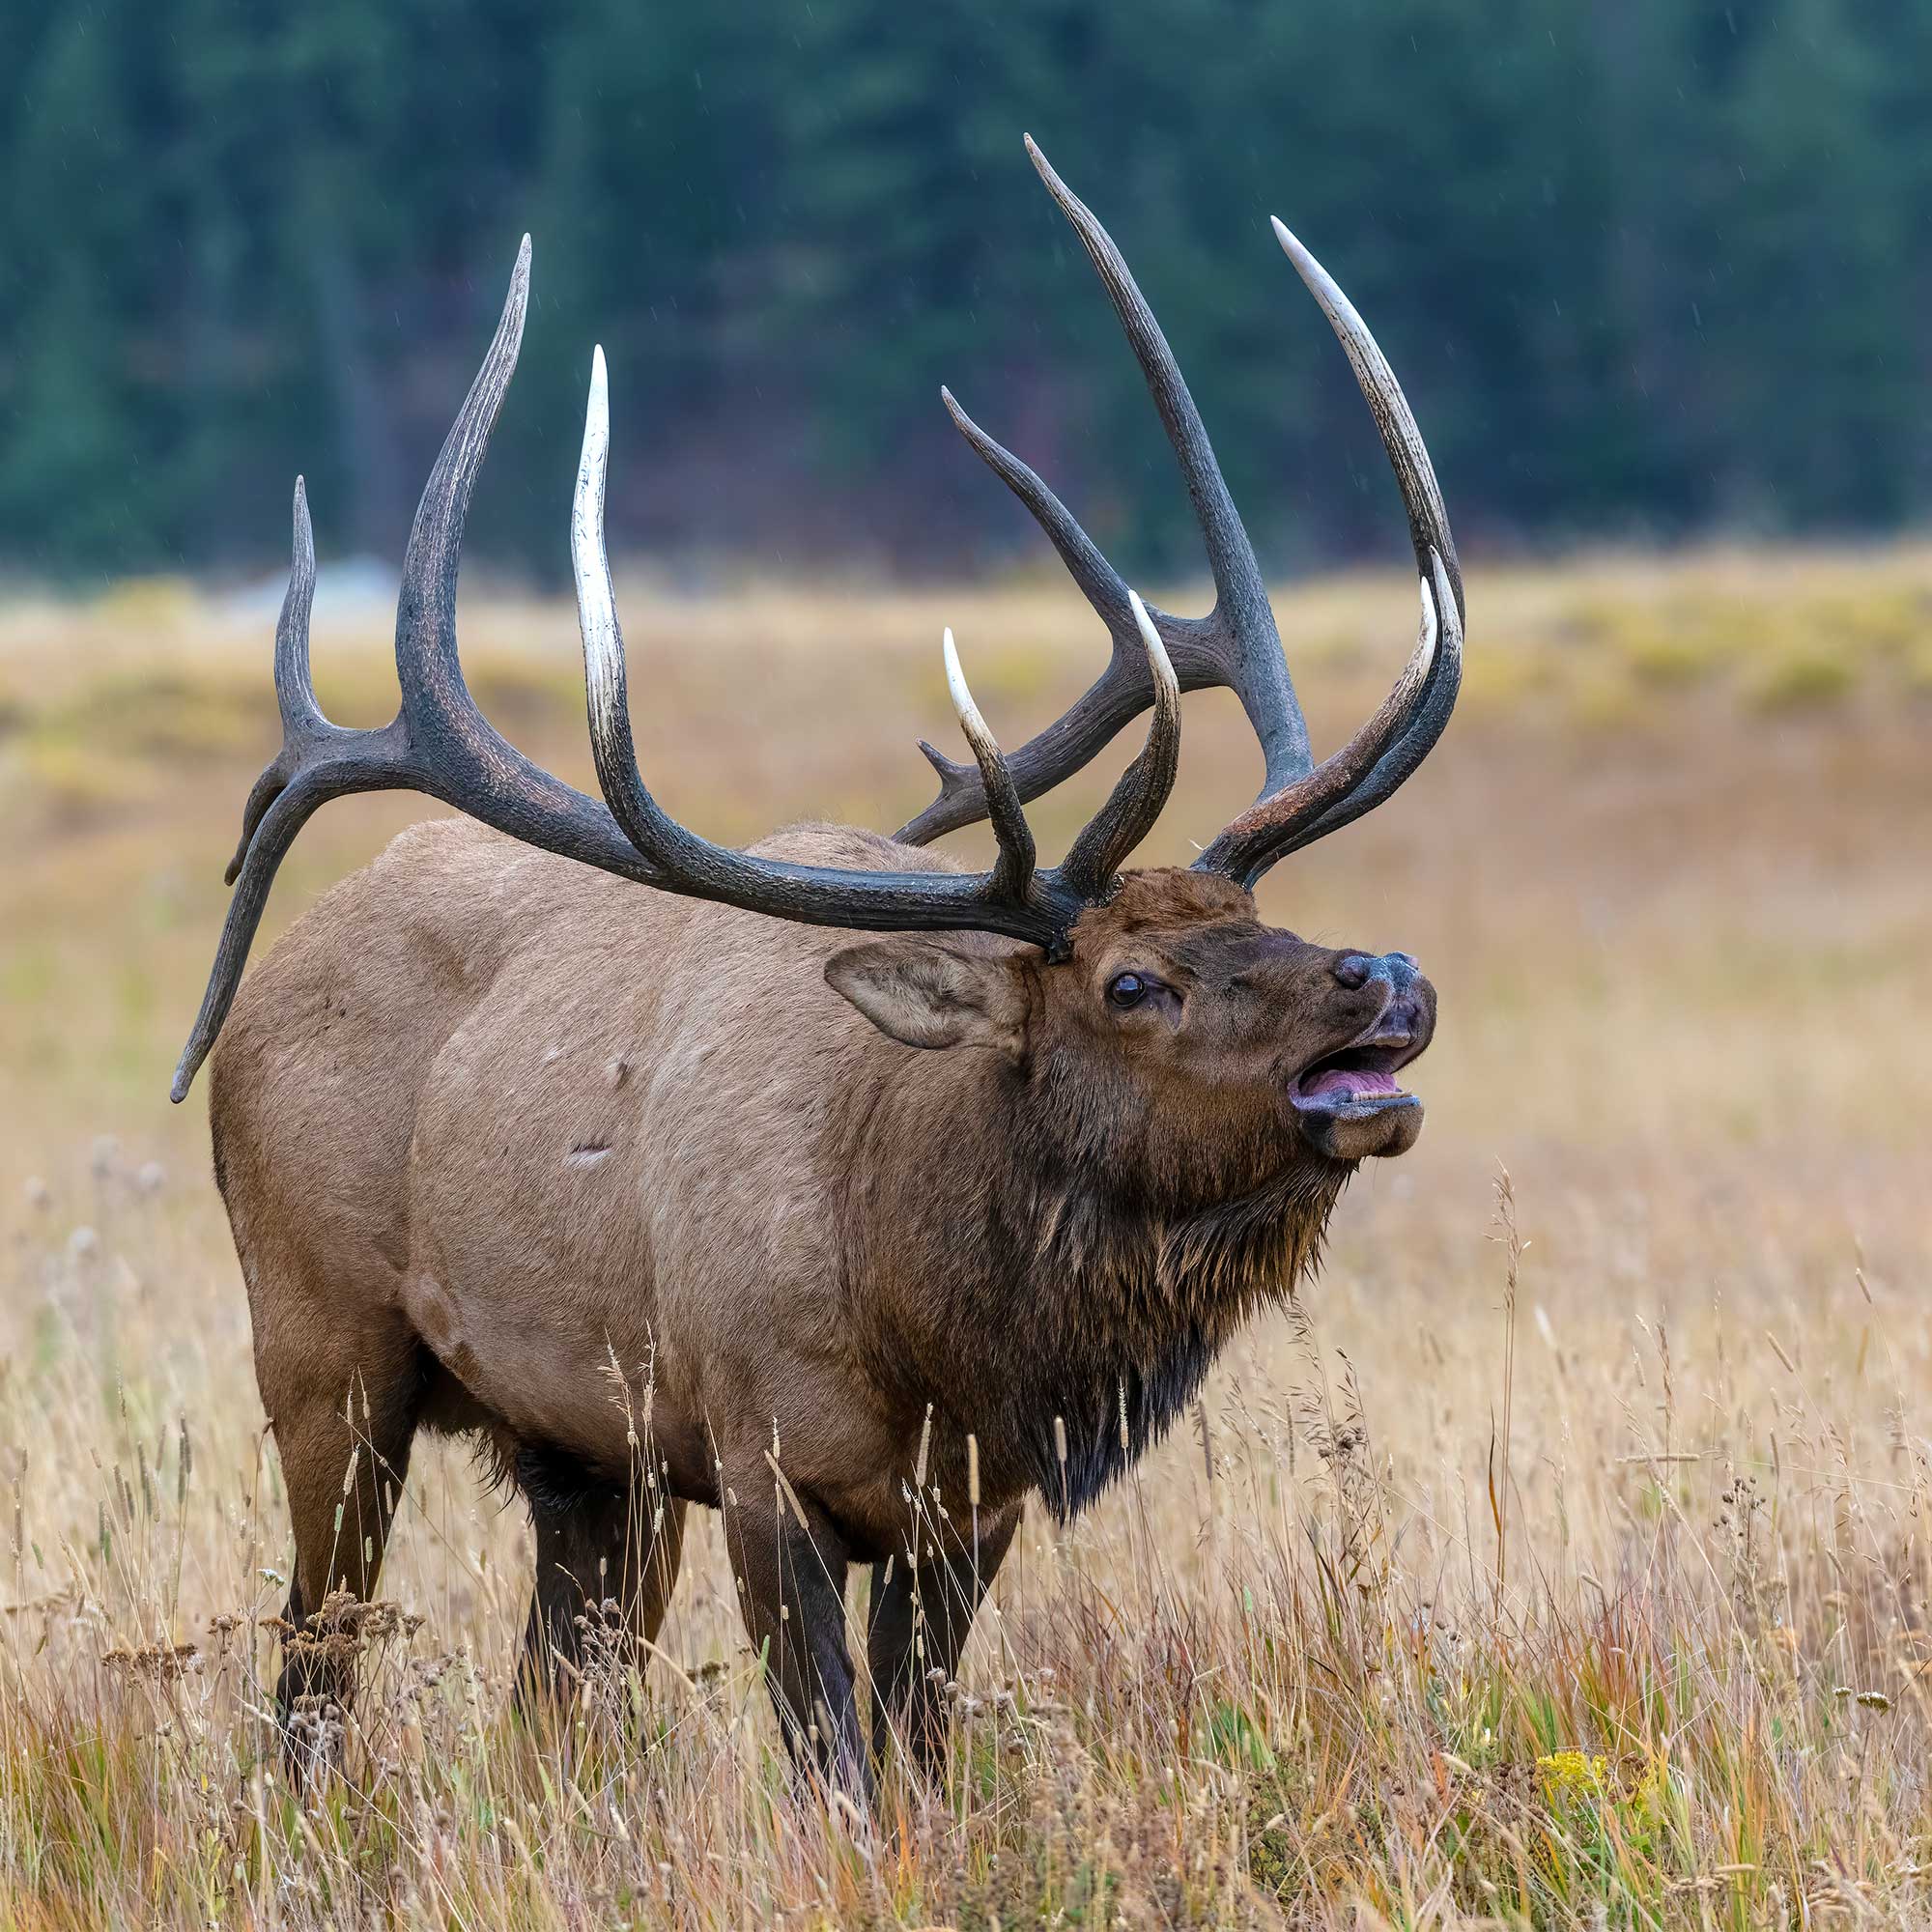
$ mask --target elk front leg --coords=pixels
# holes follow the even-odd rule
[[[872,1682],[871,1740],[874,1756],[883,1757],[889,1737],[896,1735],[922,1775],[936,1781],[944,1768],[948,1714],[943,1689],[953,1677],[975,1616],[1013,1539],[1023,1509],[1017,1504],[1007,1512],[979,1519],[977,1548],[970,1525],[920,1525],[916,1564],[902,1550],[890,1563],[874,1565],[868,1627],[868,1662]]]
[[[725,1511],[726,1538],[746,1624],[753,1644],[764,1652],[768,1686],[792,1759],[849,1796],[869,1801],[871,1784],[858,1723],[853,1667],[845,1636],[844,1596],[849,1553],[844,1541],[824,1512],[805,1496],[778,1492],[768,1467],[733,1483]]]
[[[657,1636],[679,1568],[685,1503],[671,1498],[653,1508],[640,1485],[609,1485],[585,1477],[563,1458],[525,1452],[517,1461],[517,1479],[531,1508],[536,1547],[536,1577],[517,1684],[518,1707],[531,1716],[544,1706],[560,1707],[576,1694],[583,1671],[586,1619],[604,1622],[606,1603],[617,1605],[618,1624],[604,1630],[637,1659]]]

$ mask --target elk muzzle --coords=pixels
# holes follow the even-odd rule
[[[1320,1152],[1341,1161],[1392,1156],[1407,1151],[1419,1136],[1424,1111],[1419,1097],[1401,1087],[1396,1073],[1427,1047],[1435,1030],[1435,993],[1412,956],[1403,952],[1375,956],[1352,952],[1338,955],[1331,970],[1337,983],[1351,992],[1378,986],[1383,995],[1377,1016],[1342,1047],[1320,1056],[1294,1078],[1290,1096],[1302,1136]]]

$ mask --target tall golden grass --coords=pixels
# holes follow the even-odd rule
[[[267,632],[167,583],[0,614],[0,1922],[10,1926],[1315,1925],[1856,1925],[1931,1920],[1932,1036],[1932,553],[1587,560],[1562,570],[1475,573],[1468,698],[1443,749],[1398,801],[1272,876],[1265,909],[1296,929],[1420,953],[1442,994],[1440,1037],[1417,1073],[1431,1121],[1413,1155],[1362,1175],[1340,1210],[1324,1276],[1224,1360],[1196,1411],[1114,1496],[1064,1536],[1031,1517],[956,1686],[952,1778],[934,1795],[891,1779],[869,1825],[792,1790],[711,1523],[696,1524],[673,1614],[641,1678],[613,1651],[562,1730],[523,1727],[507,1696],[530,1576],[527,1527],[453,1449],[418,1455],[376,1613],[342,1634],[364,1653],[341,1781],[305,1804],[283,1781],[269,1712],[289,1531],[250,1370],[246,1313],[194,1101],[171,1112],[164,1088],[213,946],[241,796],[272,739]],[[983,709],[1009,745],[1060,708],[1097,664],[1100,642],[1067,592],[1046,582],[949,595],[740,588],[702,602],[636,583],[625,601],[641,754],[662,797],[713,835],[738,839],[805,813],[892,826],[924,800],[913,737],[946,722],[936,637],[953,624]],[[588,783],[570,611],[467,594],[466,651],[484,705],[534,754]],[[1280,614],[1320,741],[1363,716],[1407,649],[1410,589],[1372,576],[1285,593]],[[1243,799],[1258,762],[1232,701],[1189,699],[1181,789],[1149,857],[1179,860]],[[305,834],[276,888],[275,926],[426,806],[369,798],[331,806]],[[332,613],[326,589],[315,631],[318,686],[344,722],[376,723],[394,701],[383,623]],[[1049,849],[1107,781],[1105,770],[1035,809]]]

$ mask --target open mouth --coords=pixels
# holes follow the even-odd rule
[[[1415,1095],[1405,1090],[1396,1079],[1396,1068],[1409,1049],[1408,1041],[1396,1045],[1356,1044],[1319,1058],[1294,1078],[1290,1091],[1292,1105],[1304,1112],[1368,1114],[1392,1107],[1419,1105]]]

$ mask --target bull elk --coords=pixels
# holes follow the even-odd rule
[[[841,1603],[849,1565],[873,1565],[867,1637],[874,1752],[895,1734],[927,1768],[944,1746],[943,1681],[1034,1493],[1064,1520],[1084,1508],[1167,1428],[1239,1323],[1293,1289],[1357,1163],[1414,1144],[1423,1111],[1396,1075],[1431,1039],[1436,998],[1409,955],[1323,947],[1260,922],[1250,889],[1273,864],[1386,800],[1440,736],[1460,685],[1463,600],[1455,552],[1427,451],[1389,367],[1343,292],[1284,226],[1275,234],[1346,349],[1396,471],[1419,567],[1420,640],[1387,700],[1341,751],[1316,764],[1255,557],[1171,349],[1108,235],[1028,140],[1034,166],[1090,254],[1141,366],[1190,494],[1216,585],[1211,611],[1186,619],[1143,605],[1043,481],[942,394],[959,432],[1037,521],[1113,639],[1107,668],[1065,715],[1010,756],[995,744],[945,639],[945,669],[971,762],[931,750],[939,795],[893,838],[821,823],[791,827],[742,852],[713,845],[667,814],[639,771],[604,534],[607,374],[595,354],[571,535],[600,804],[524,758],[482,718],[459,669],[453,602],[467,507],[519,352],[530,270],[526,238],[495,338],[429,478],[406,550],[396,627],[400,714],[373,731],[328,723],[308,678],[314,551],[301,483],[273,668],[285,743],[247,799],[224,934],[172,1092],[181,1100],[211,1046],[213,1163],[248,1287],[259,1386],[279,1448],[297,1542],[279,1700],[286,1721],[350,1690],[335,1646],[298,1640],[332,1592],[370,1593],[419,1430],[475,1435],[528,1501],[537,1573],[520,1685],[526,1697],[573,1683],[583,1609],[613,1597],[638,1640],[659,1629],[690,1503],[721,1509],[746,1623],[794,1755],[847,1790],[870,1787]],[[1264,784],[1189,868],[1121,869],[1154,823],[1176,777],[1180,692],[1231,687],[1261,741]],[[337,794],[400,786],[466,813],[415,826],[306,913],[236,994],[273,872],[310,812]],[[1022,804],[1075,773],[1143,711],[1146,743],[1057,867],[1038,866]],[[925,849],[933,838],[987,818],[998,860],[973,874]]]

